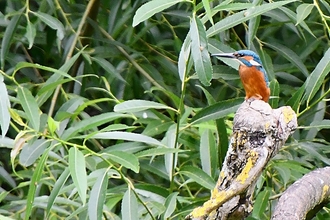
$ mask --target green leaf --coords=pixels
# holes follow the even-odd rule
[[[218,137],[218,163],[219,165],[217,166],[221,167],[225,158],[229,143],[227,130],[227,126],[224,118],[221,118],[216,120],[216,124]]]
[[[13,218],[7,217],[0,214],[0,220],[15,220]]]
[[[305,174],[309,172],[310,172],[310,170],[306,168],[304,164],[301,162],[296,161],[292,160],[279,160],[277,161],[276,162],[276,166],[280,166],[285,167],[292,171],[302,173],[300,174]],[[298,144],[302,144],[298,147],[306,148],[306,149],[310,148],[311,151],[308,150],[308,153],[312,154],[310,155],[314,155],[315,152],[317,154],[316,158],[320,158],[322,161],[321,157],[322,157],[326,158],[327,162],[325,163],[330,164],[329,162],[330,160],[322,155],[315,151],[315,146],[310,146],[314,144],[306,142],[301,142]]]
[[[121,200],[122,200],[123,196],[119,194],[114,194],[116,195],[112,195],[112,196],[107,198],[107,200],[106,204],[108,209],[111,210],[119,205]],[[120,220],[120,218],[117,219]]]
[[[69,70],[74,64],[83,51],[84,48],[81,50],[71,58],[62,65],[58,71],[60,71],[65,73],[69,71]],[[55,89],[54,87],[53,89],[49,90],[46,92],[42,94],[38,94],[38,103],[40,107],[44,102],[46,102],[48,98],[52,95]],[[62,79],[63,78],[63,74],[51,74],[53,75],[49,78],[47,80],[43,85],[41,88],[41,89],[46,86]],[[56,71],[55,73],[57,73]]]
[[[132,26],[134,27],[138,25],[140,23],[146,20],[155,14],[164,10],[168,8],[177,3],[187,1],[185,0],[152,0],[142,5],[136,12],[133,18],[133,22]]]
[[[173,177],[174,173],[174,169],[175,169],[177,165],[177,161],[178,155],[177,153],[173,153],[169,154],[165,154],[165,168],[168,175],[169,180],[171,181]],[[165,135],[165,136],[162,141],[168,148],[177,149],[178,145],[178,144],[176,141],[176,125],[172,125],[168,130]]]
[[[166,210],[163,202],[159,202],[154,200],[150,202],[148,202],[148,208],[151,210],[152,216],[161,216],[165,211]],[[171,219],[170,217],[169,219]]]
[[[255,17],[250,19],[248,25],[248,32],[247,36],[248,42],[247,40],[248,46],[247,44],[248,48],[251,48],[253,44],[253,41],[255,38],[259,27],[260,21],[261,16],[257,16]]]
[[[215,104],[208,106],[199,111],[191,120],[191,124],[195,124],[200,123],[207,121],[225,117],[226,116],[231,113],[234,113],[242,103],[245,100],[242,98],[235,98],[237,99],[232,99],[224,101],[219,102]]]
[[[1,134],[4,138],[9,128],[11,116],[10,115],[9,109],[10,107],[10,103],[7,89],[5,84],[3,80],[3,76],[1,74],[0,77],[0,92],[1,96],[0,103],[0,118]]]
[[[262,219],[265,217],[264,214],[267,207],[269,201],[270,191],[271,189],[266,188],[265,190],[259,193],[257,197],[253,206],[252,218],[253,217],[257,219]]]
[[[24,166],[27,167],[31,165],[38,159],[40,155],[42,155],[49,146],[51,141],[43,139],[38,139],[31,143],[29,143],[23,146],[22,150],[19,156],[19,163]]]
[[[314,56],[311,54],[315,52],[314,51],[318,50],[319,47],[322,42],[320,38],[316,38],[315,36],[316,39],[315,40],[311,42],[305,47],[301,48],[304,49],[300,52],[299,56],[304,60],[308,58],[310,56]]]
[[[283,166],[283,165],[276,163],[274,166],[275,171],[279,173],[277,174],[278,173],[274,174],[277,175],[283,185],[286,185],[289,181],[291,178],[292,174],[291,170],[293,170],[286,165]]]
[[[323,120],[326,114],[327,104],[325,101],[320,101],[322,102],[319,102],[315,105],[308,109],[308,113],[309,113],[307,117],[308,119],[301,123],[307,124],[311,122],[313,122],[309,125],[327,124],[321,121]],[[318,133],[322,128],[318,128],[314,127],[310,129],[305,129],[300,132],[301,137],[304,137],[305,140],[312,140],[318,137],[316,137]],[[329,124],[328,125],[328,127],[330,127]],[[330,121],[327,122],[329,123]]]
[[[169,179],[168,174],[164,168],[164,164],[159,162],[160,163],[151,163],[153,164],[147,163],[143,163],[143,169],[144,169],[149,172],[154,174],[155,176],[156,174],[156,178],[159,178],[163,180],[167,180]]]
[[[260,20],[261,16],[260,15],[250,19],[248,23],[247,43],[247,47],[250,48],[254,47],[253,46],[253,40],[254,40],[257,33],[258,27],[259,29]],[[258,0],[254,0],[253,2],[253,6],[256,6],[262,4],[262,1]]]
[[[165,205],[166,209],[164,213],[164,219],[168,219],[172,214],[175,210],[177,204],[176,199],[177,201],[177,197],[179,193],[177,192],[173,192],[175,193],[172,193],[167,197],[165,201]]]
[[[194,15],[192,19],[191,20],[190,26],[191,48],[191,54],[194,62],[195,70],[199,79],[201,83],[207,86],[209,86],[212,78],[212,72],[213,74],[212,66],[208,50],[207,49],[208,44],[204,27],[202,23],[198,17]]]
[[[319,121],[314,121],[308,126],[299,126],[299,129],[310,129],[315,128],[319,130],[324,129],[330,129],[330,120],[326,119]]]
[[[229,29],[248,20],[252,18],[279,7],[286,4],[296,1],[297,0],[289,0],[285,1],[280,1],[271,3],[267,3],[259,6],[253,6],[248,9],[234,14],[223,19],[222,19],[213,26],[208,29],[206,33],[207,33],[207,37],[211,37],[219,33]]]
[[[198,87],[202,90],[207,100],[208,105],[211,105],[216,103],[215,99],[213,97],[208,90],[203,87],[199,85],[195,85]]]
[[[110,62],[103,58],[97,57],[91,57],[91,60],[95,61],[98,64],[107,72],[116,78],[122,81],[122,82],[126,82],[116,69]]]
[[[28,190],[28,193],[26,203],[25,216],[24,218],[25,220],[29,220],[32,212],[33,205],[35,198],[35,192],[43,172],[49,152],[51,148],[48,148],[43,154],[38,163],[35,170],[34,170],[30,183]]]
[[[167,131],[170,126],[175,122],[171,121],[155,119],[141,119],[142,123],[143,122],[147,123],[147,127],[143,130],[142,134],[152,137],[163,133]],[[138,122],[141,120],[139,120],[135,122],[139,123]]]
[[[216,14],[217,12],[224,11],[241,11],[241,10],[249,8],[253,6],[253,4],[251,3],[241,3],[237,2],[237,3],[231,1],[233,0],[228,0],[230,1],[224,1],[222,2],[218,5],[213,8],[213,14]]]
[[[173,105],[175,108],[179,108],[181,102],[181,98],[176,94],[172,91],[168,89],[160,88],[156,87],[152,87],[150,90],[150,92],[159,91],[163,93],[170,99],[173,104]]]
[[[210,190],[213,190],[214,186],[215,188],[216,183],[213,179],[202,170],[199,168],[191,166],[185,166],[181,168],[180,169],[180,173],[190,178],[197,183],[202,186]]]
[[[39,89],[37,94],[40,96],[44,93],[46,92],[55,90],[56,87],[60,85],[64,84],[73,80],[78,83],[81,84],[81,82],[77,79],[85,77],[92,77],[90,76],[96,77],[96,75],[88,74],[83,74],[85,75],[77,76],[74,78],[73,78],[69,75],[67,76],[71,78],[69,78],[61,79],[54,82],[48,83],[43,86]],[[61,74],[64,72],[60,73]],[[59,71],[58,69],[57,71]]]
[[[209,175],[209,176],[213,176],[217,166],[217,156],[218,156],[216,148],[217,148],[214,135],[213,136],[213,132],[209,129],[205,129],[201,136],[200,147],[200,158],[203,171]]]
[[[209,43],[209,49],[210,53],[215,54],[219,53],[223,53],[234,52],[235,50],[218,40],[213,38],[210,38],[208,39]],[[227,68],[222,65],[221,67],[224,67],[224,69],[220,68],[214,69],[217,71],[221,70],[221,73],[231,73],[228,67],[228,66],[234,68],[232,69],[238,70],[239,64],[238,62],[233,59],[230,59],[221,57],[217,57],[215,58],[220,60],[227,65]],[[233,74],[233,76],[239,78],[239,76],[236,71],[236,74]]]
[[[66,72],[49,67],[38,64],[31,63],[25,62],[18,62],[15,67],[14,74],[23,68],[28,68],[28,67],[32,68],[41,69],[47,71],[56,73],[68,78],[81,84],[80,82],[72,77],[68,74]]]
[[[212,12],[210,7],[210,3],[209,0],[202,0],[203,5],[206,13],[206,15],[211,24],[214,25],[213,19],[212,16]]]
[[[269,88],[270,86],[271,96],[272,96],[270,100],[269,101],[270,106],[274,109],[278,107],[279,99],[280,87],[278,81],[275,79],[273,79],[270,83]]]
[[[306,151],[307,155],[312,156],[311,158],[316,158],[320,161],[329,166],[330,164],[330,160],[326,154],[324,153],[328,151],[328,145],[323,144],[321,143],[309,142],[305,141],[307,142],[299,142],[299,147],[300,147]],[[293,167],[289,166],[289,168],[296,171],[300,171],[302,173],[306,173],[309,171],[303,165],[299,165],[301,166]],[[320,149],[325,149],[322,151],[318,150]]]
[[[309,103],[318,91],[324,82],[325,77],[329,74],[330,70],[330,47],[325,53],[323,57],[319,62],[313,71],[307,79],[306,82],[306,87],[304,98],[303,96],[303,101],[307,101],[308,106],[310,104]]]
[[[327,10],[329,13],[330,11],[330,6],[329,2],[328,2],[325,0],[320,0],[320,1]]]
[[[115,104],[114,110],[115,112],[128,113],[133,113],[143,111],[149,109],[169,109],[175,111],[177,111],[176,110],[166,105],[159,103],[151,101],[143,100],[129,100],[116,105]]]
[[[299,107],[301,104],[301,97],[303,96],[306,84],[305,82],[303,85],[303,86],[300,87],[292,96],[287,102],[286,104],[292,107],[292,109],[296,112],[298,112]]]
[[[0,168],[0,177],[2,180],[4,184],[4,182],[7,183],[10,187],[14,188],[17,187],[16,180],[13,179],[16,177],[11,177],[12,173],[8,173],[10,172],[8,171],[2,166]],[[0,202],[2,202],[5,197],[2,197],[2,195],[0,192]],[[1,192],[4,193],[4,192],[5,191]]]
[[[88,207],[86,206],[79,206],[78,208],[73,211],[70,212],[70,215],[66,215],[66,218],[64,219],[73,219],[77,217],[78,215],[79,217],[79,219],[88,219]]]
[[[140,172],[139,171],[139,162],[136,156],[133,154],[121,151],[111,151],[107,153],[107,157],[108,155],[110,159],[111,160],[129,169],[130,169],[136,173]]]
[[[130,220],[134,220],[138,219],[138,205],[137,200],[132,189],[129,187],[127,191],[125,193],[123,197],[121,209],[122,218],[120,219]]]
[[[26,115],[27,119],[28,120],[29,120],[34,130],[39,131],[40,125],[40,116],[39,112],[40,112],[39,108],[35,99],[27,88],[19,86],[17,92],[18,98]]]
[[[90,197],[88,203],[88,215],[90,220],[97,220],[102,219],[103,210],[103,206],[105,203],[106,193],[108,182],[108,177],[107,173],[108,169],[102,169],[102,175],[99,176],[96,181],[92,188],[90,193]]]
[[[47,123],[49,131],[52,135],[55,135],[55,133],[59,128],[60,124],[59,122],[54,120],[52,117],[48,116]]]
[[[34,24],[29,21],[31,20],[27,20],[27,24],[25,37],[26,37],[29,43],[28,49],[31,49],[33,45],[36,34],[36,29]]]
[[[153,148],[142,151],[139,152],[135,154],[138,157],[142,157],[155,156],[162,155],[166,154],[175,153],[183,152],[183,150],[178,149],[174,148],[158,147],[157,148]]]
[[[57,36],[61,41],[64,37],[64,31],[65,29],[62,23],[56,18],[50,15],[39,11],[37,12],[29,11],[35,15],[42,21],[47,25],[53,29],[57,30]]]
[[[77,189],[79,195],[82,201],[83,205],[84,206],[86,202],[87,180],[86,168],[84,154],[75,147],[71,147],[69,151],[69,166],[70,172],[73,182]]]
[[[119,142],[116,144],[110,146],[112,147],[108,147],[101,151],[103,153],[105,153],[115,151],[122,151],[134,154],[135,153],[141,150],[148,148],[146,145],[138,142]]]
[[[270,43],[272,44],[266,43],[264,44],[275,50],[280,54],[284,56],[287,60],[297,67],[305,76],[309,76],[309,72],[306,67],[303,61],[302,60],[294,51],[287,47],[278,43],[274,42]]]
[[[85,99],[83,104],[78,107],[75,111],[73,115],[75,116],[79,116],[77,115],[82,114],[84,109],[90,106],[92,106],[98,108],[96,104],[99,103],[104,102],[108,102],[112,100],[109,98],[97,98],[99,99],[95,99],[87,100]]]
[[[47,206],[46,210],[47,216],[46,220],[47,219],[49,219],[48,216],[49,216],[51,212],[50,212],[52,207],[53,207],[55,200],[59,194],[60,191],[69,177],[70,176],[70,172],[69,167],[66,167],[57,179],[52,189],[48,198]]]
[[[129,132],[115,131],[113,132],[100,132],[96,134],[93,136],[92,137],[96,139],[107,139],[112,140],[110,139],[121,140],[132,141],[136,142],[140,142],[152,145],[161,146],[166,147],[166,146],[157,140],[153,138],[140,134]]]
[[[4,69],[5,61],[8,52],[11,45],[11,41],[14,36],[17,33],[15,33],[17,26],[22,14],[20,13],[17,15],[13,16],[13,17],[8,24],[4,33],[3,37],[2,37],[0,58],[1,64],[1,69]]]
[[[128,116],[123,114],[111,112],[107,112],[109,113],[105,113],[94,116],[80,121],[75,124],[64,131],[61,137],[64,140],[68,140],[75,137],[79,132],[87,131],[91,129],[97,129],[97,127],[106,123],[108,123],[119,118],[130,117]]]
[[[301,22],[305,20],[305,19],[311,12],[314,6],[313,4],[309,4],[303,3],[298,6],[296,10],[297,14],[297,21],[296,25],[300,24]]]
[[[189,57],[190,59],[191,43],[190,33],[189,31],[183,43],[179,54],[178,63],[178,71],[181,82],[184,82],[188,73],[189,68],[188,67]]]
[[[288,7],[280,7],[279,9],[287,15],[290,19],[292,23],[297,23],[297,14]],[[305,21],[301,21],[299,24],[299,27],[301,27],[307,31],[310,34],[314,37],[317,38],[313,32],[306,23]],[[300,34],[304,39],[305,40],[304,34],[305,33],[298,29]],[[281,20],[281,22],[284,22],[288,20],[286,20]],[[301,58],[301,54],[299,54],[300,56]],[[293,31],[295,32],[294,29]]]
[[[135,189],[139,191],[137,192],[142,192],[146,197],[150,197],[154,195],[157,195],[163,197],[157,199],[158,202],[162,202],[163,205],[165,198],[169,196],[169,190],[166,186],[158,185],[160,184],[146,183],[136,183],[135,185]]]
[[[239,80],[240,79],[239,75],[237,71],[238,70],[231,67],[232,66],[222,65],[214,65],[213,68],[213,79],[218,79],[223,80],[227,82],[235,80]],[[239,62],[235,61],[237,62],[236,64]],[[212,103],[207,103],[210,104]]]

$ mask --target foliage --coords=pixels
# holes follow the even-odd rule
[[[203,1],[189,0],[128,0],[108,1],[104,0],[76,1],[19,1],[1,1],[0,26],[1,41],[0,66],[0,92],[1,160],[0,175],[1,179],[0,208],[1,218],[20,219],[60,219],[182,219],[192,209],[207,199],[216,181],[228,144],[233,115],[244,95],[237,73],[237,64],[227,60],[218,60],[208,54],[248,48],[258,52],[271,80],[272,98],[269,103],[274,107],[289,105],[298,113],[300,127],[285,147],[268,166],[257,184],[254,209],[250,219],[269,218],[277,194],[282,192],[288,185],[312,169],[330,164],[328,147],[330,122],[328,112],[330,57],[329,40],[330,34],[329,21],[330,5],[326,0],[302,1],[288,0],[271,2],[235,0]]]

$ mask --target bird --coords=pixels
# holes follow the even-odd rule
[[[250,50],[239,50],[232,53],[228,53],[212,54],[212,56],[234,59],[240,63],[238,71],[245,91],[245,100],[252,98],[262,100],[268,102],[270,95],[269,80],[266,72],[263,66],[259,56],[254,52]]]

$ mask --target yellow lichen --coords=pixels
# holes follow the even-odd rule
[[[242,184],[244,184],[248,177],[249,177],[249,173],[250,171],[253,167],[254,163],[252,158],[248,158],[248,160],[245,166],[241,172],[237,177],[236,180]]]
[[[223,203],[223,202],[229,195],[233,194],[233,191],[232,190],[229,190],[225,191],[218,191],[217,195],[215,196],[216,204],[217,205],[216,208],[220,206],[218,204]]]
[[[213,198],[207,201],[200,207],[194,209],[191,214],[192,218],[198,218],[209,215],[212,211],[219,207],[228,196],[229,195],[233,193],[233,191],[232,190],[226,191],[219,191],[215,190],[213,191],[214,195],[212,195]]]
[[[249,153],[249,158],[251,158],[251,159],[253,163],[253,164],[257,161],[258,157],[258,153],[256,151],[252,150],[250,150]]]
[[[269,128],[271,124],[270,122],[266,122],[265,125],[264,125],[266,130],[269,129]]]
[[[225,175],[224,171],[222,171],[220,172],[220,176],[222,179],[226,176]]]
[[[322,191],[322,198],[321,196],[322,200],[324,200],[324,198],[329,190],[329,185],[324,185]]]
[[[293,118],[295,114],[293,110],[291,108],[287,107],[286,107],[282,109],[282,113],[284,117],[284,120],[286,124],[290,122]]]
[[[214,199],[218,192],[218,187],[217,189],[218,185],[217,187],[218,183],[215,188],[212,190],[211,195],[211,199]]]

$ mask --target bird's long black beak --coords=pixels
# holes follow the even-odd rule
[[[237,57],[233,54],[235,53],[221,53],[217,54],[211,54],[211,56],[222,57],[226,58],[230,58],[234,59]]]

